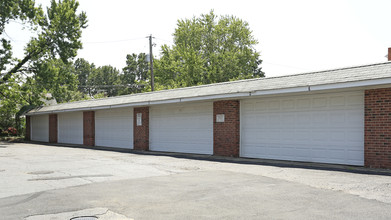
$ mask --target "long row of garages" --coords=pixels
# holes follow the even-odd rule
[[[240,100],[240,157],[303,161],[358,165],[364,165],[364,94],[362,90],[353,92],[346,92],[268,97],[264,98],[250,98]],[[176,103],[150,106],[149,113],[149,150],[154,151],[181,152],[189,153],[213,154],[213,102]],[[133,107],[95,110],[95,146],[126,148],[133,149]],[[83,144],[83,112],[69,112],[65,113],[58,113],[58,143]],[[31,119],[31,140],[48,142],[48,136],[49,122],[48,115],[33,115]]]

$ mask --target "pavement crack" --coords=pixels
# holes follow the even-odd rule
[[[1,208],[17,205],[28,202],[34,199],[35,199],[44,193],[43,191],[41,192],[35,193],[28,197],[17,202],[11,203],[10,204],[0,205]]]
[[[28,181],[33,181],[50,180],[59,180],[75,178],[83,178],[81,179],[92,177],[109,177],[114,175],[108,174],[99,174],[97,175],[83,175],[67,176],[51,177],[44,177],[40,178],[28,179]]]
[[[99,216],[105,215],[111,210],[107,209],[105,209],[107,210],[103,213],[96,214],[94,215],[98,217]]]

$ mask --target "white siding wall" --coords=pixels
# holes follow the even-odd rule
[[[83,144],[83,112],[70,112],[68,113],[59,113],[58,116],[58,143],[80,144]]]
[[[180,152],[206,154],[213,154],[213,102],[206,102],[208,103],[174,104],[152,106],[150,109],[150,150],[155,151]]]
[[[96,146],[116,147],[121,148],[126,148],[133,149],[133,108],[114,108],[116,109],[100,110],[95,112],[95,142]]]
[[[49,117],[46,113],[46,115],[39,115],[31,116],[31,140],[36,141],[48,142],[49,140]]]
[[[361,90],[360,92],[344,92],[328,94],[320,94],[264,98],[243,100],[241,104],[241,156],[246,157],[302,161],[333,163],[340,164],[363,165],[364,161],[364,94]]]

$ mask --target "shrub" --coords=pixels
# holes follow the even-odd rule
[[[7,130],[2,130],[0,134],[0,136],[8,136],[8,134]]]

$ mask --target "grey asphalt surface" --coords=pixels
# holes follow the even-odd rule
[[[83,215],[101,215],[103,219],[391,219],[391,177],[386,175],[364,174],[336,171],[234,163],[162,156],[115,152],[22,143],[0,143],[0,219],[70,219],[70,216]]]

